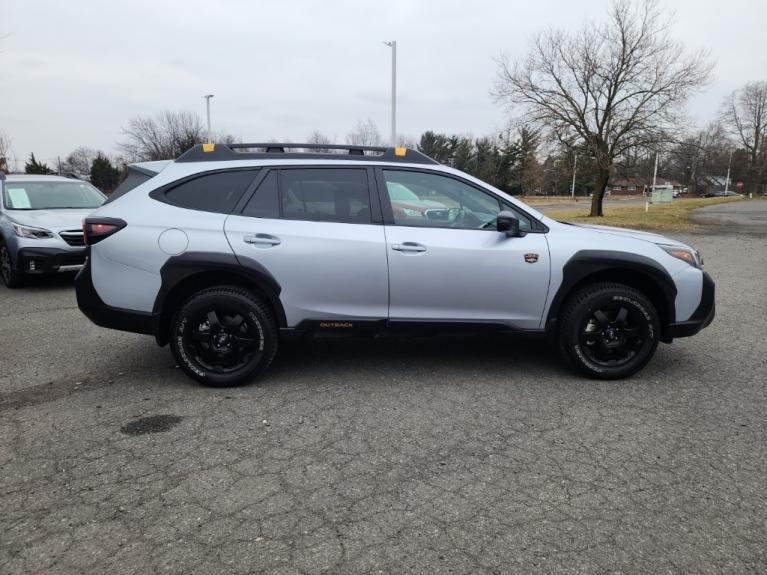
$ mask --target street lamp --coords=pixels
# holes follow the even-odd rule
[[[215,96],[212,94],[202,96],[206,101],[207,128],[207,138],[209,143],[212,143],[211,120],[210,115],[210,99]]]
[[[390,144],[392,147],[396,146],[396,65],[397,41],[385,41],[384,44],[390,47],[392,51],[391,80],[391,140]]]
[[[574,198],[575,184],[576,179],[577,159],[577,154],[574,154],[574,158],[573,173],[571,188],[571,198]]]
[[[731,168],[732,153],[732,149],[729,154],[728,167],[726,179],[725,184],[725,193],[729,191],[729,184]]]

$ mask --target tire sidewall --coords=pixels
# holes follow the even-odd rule
[[[654,306],[641,294],[633,290],[617,288],[606,288],[576,304],[568,316],[561,341],[563,351],[569,359],[571,364],[583,373],[591,377],[601,379],[619,379],[627,377],[642,369],[653,356],[660,338],[660,319]],[[637,311],[644,319],[650,344],[644,345],[637,355],[625,364],[613,367],[600,365],[592,361],[581,349],[580,331],[586,319],[592,315],[595,309],[607,304],[619,304]]]
[[[203,292],[195,295],[185,302],[175,315],[171,324],[170,346],[177,363],[186,374],[205,385],[220,387],[243,385],[252,379],[267,366],[273,356],[276,343],[276,334],[272,319],[258,304],[242,294],[235,291],[222,290],[218,292]],[[193,318],[202,311],[213,308],[216,303],[224,305],[247,317],[254,326],[260,336],[259,353],[246,364],[234,371],[223,374],[215,373],[204,368],[189,353],[184,344],[184,338],[193,327]]]
[[[2,259],[7,256],[10,266],[10,272],[9,270],[10,277],[6,278],[5,275],[0,268],[0,277],[7,288],[15,288],[18,284],[18,280],[13,268],[13,261],[9,249],[4,241],[0,241],[0,267],[2,264]]]

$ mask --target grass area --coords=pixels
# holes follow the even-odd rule
[[[645,212],[645,205],[615,206],[605,206],[604,210],[605,216],[600,218],[592,218],[588,216],[590,205],[584,205],[584,209],[568,210],[552,212],[547,215],[559,221],[563,221],[631,228],[641,230],[691,230],[698,226],[689,220],[692,210],[705,206],[736,201],[746,201],[742,198],[702,198],[698,199],[679,199],[667,204],[650,204],[649,211]]]
[[[522,201],[533,206],[541,204],[547,204],[570,203],[574,201],[572,197],[568,195],[564,196],[521,196],[515,196]],[[622,195],[618,196],[608,196],[606,199],[613,201],[641,199],[642,195]],[[582,196],[576,196],[575,201],[580,203],[589,204],[590,206],[590,198]]]

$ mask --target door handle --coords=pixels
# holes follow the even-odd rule
[[[282,241],[280,239],[274,236],[267,234],[260,233],[260,234],[251,235],[247,235],[243,237],[243,241],[248,244],[264,247],[267,247],[279,245]]]
[[[392,244],[392,249],[398,251],[409,253],[415,253],[424,252],[428,249],[421,244],[414,242],[404,242],[401,244]]]

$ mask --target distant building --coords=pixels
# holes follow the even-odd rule
[[[627,178],[623,179],[612,179],[607,188],[611,195],[650,195],[653,183],[652,178],[648,179],[640,178]],[[685,187],[681,182],[660,177],[656,178],[656,186],[671,186],[673,190],[682,193]]]

